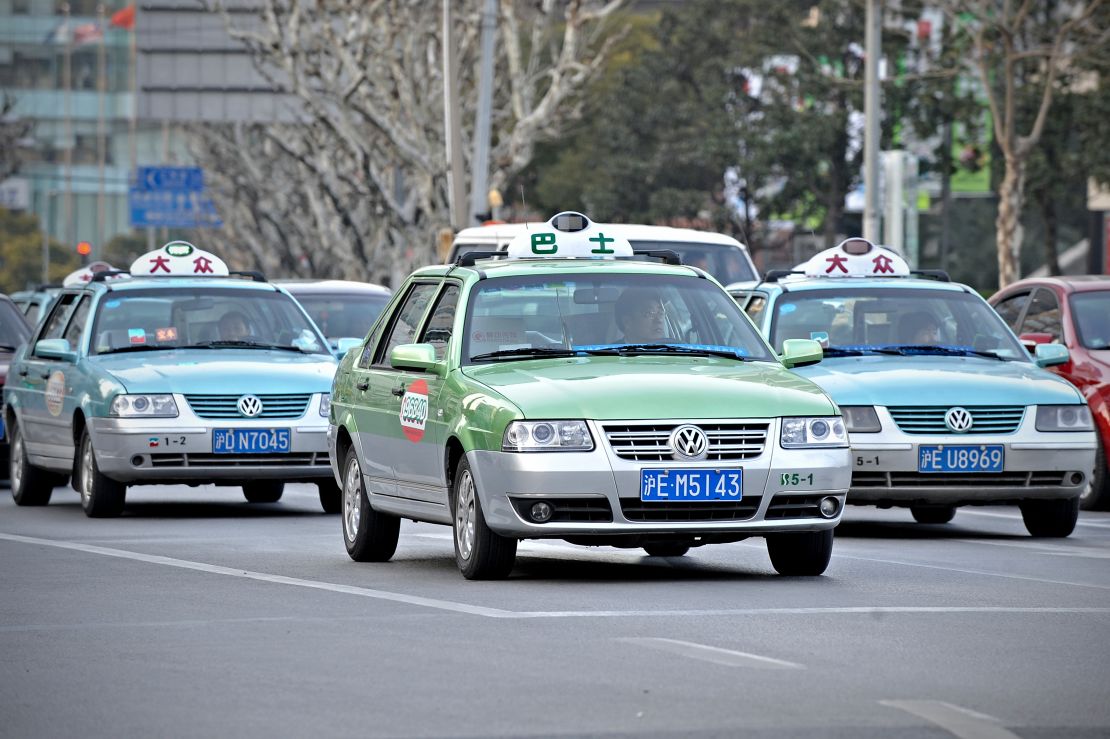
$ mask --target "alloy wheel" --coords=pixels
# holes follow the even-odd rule
[[[475,512],[475,487],[472,476],[469,470],[464,470],[461,476],[457,493],[455,531],[460,556],[465,560],[469,559],[473,551],[475,536],[474,520]]]

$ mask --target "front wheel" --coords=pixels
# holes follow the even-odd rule
[[[944,524],[948,523],[953,519],[956,512],[955,506],[911,506],[911,513],[916,522],[927,524]]]
[[[1079,497],[1069,499],[1024,501],[1020,505],[1023,521],[1031,536],[1043,538],[1061,538],[1069,536],[1073,531],[1077,522],[1080,502]]]
[[[505,579],[514,566],[518,540],[501,536],[487,527],[475,482],[468,462],[464,457],[459,463],[455,473],[453,498],[454,510],[453,525],[456,562],[465,579],[472,580]]]
[[[90,518],[117,517],[122,513],[125,501],[126,485],[105,476],[99,472],[91,439],[87,427],[82,434],[79,454],[78,487],[84,512]]]
[[[1088,485],[1080,497],[1080,507],[1084,510],[1110,510],[1110,477],[1106,454],[1106,450],[1101,438],[1096,438],[1097,446],[1095,466],[1093,473],[1089,480]]]
[[[283,494],[284,486],[284,482],[277,480],[256,480],[242,485],[244,496],[247,502],[252,503],[274,503],[279,501]]]
[[[361,469],[354,447],[347,451],[344,467],[344,482],[342,494],[342,522],[345,547],[351,559],[360,562],[385,562],[390,560],[395,552],[398,542],[400,518],[377,511],[371,507],[364,490]]]
[[[15,503],[20,506],[43,506],[49,503],[54,487],[60,483],[58,475],[34,466],[29,462],[21,428],[16,422],[10,427],[11,439],[9,454],[9,480],[12,495]]]
[[[770,534],[766,536],[768,551],[773,566],[779,574],[790,576],[819,576],[825,571],[830,561],[833,547],[834,537],[833,528],[819,531],[807,532]]]

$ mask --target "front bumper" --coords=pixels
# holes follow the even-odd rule
[[[236,484],[257,479],[302,480],[329,479],[331,475],[327,443],[327,417],[319,416],[320,396],[317,392],[300,418],[234,419],[201,418],[195,414],[181,395],[174,395],[180,414],[175,418],[93,418],[89,420],[89,429],[99,471],[109,478],[129,484],[198,483]],[[235,454],[213,453],[213,429],[290,429],[290,449],[284,453],[253,453]]]
[[[1035,430],[1035,412],[1028,408],[1015,432],[1003,434],[909,434],[901,431],[885,407],[876,407],[882,429],[879,433],[852,433],[852,481],[847,503],[885,506],[985,504],[1037,499],[1064,499],[1078,496],[1087,484],[1094,468],[1096,444],[1095,432],[1048,433]],[[968,472],[936,473],[918,472],[919,448],[923,445],[1002,445],[1004,449],[1003,471],[999,472]]]
[[[664,461],[632,461],[616,456],[596,422],[588,422],[596,445],[590,452],[537,452],[523,453],[472,451],[467,454],[487,525],[498,534],[520,538],[548,538],[595,539],[610,536],[714,536],[740,539],[747,535],[821,530],[835,527],[839,522],[850,478],[849,449],[781,449],[778,442],[779,423],[771,423],[765,445],[757,457],[738,461],[690,462]],[[640,469],[738,468],[743,469],[743,493],[740,501],[656,502],[640,502]],[[555,507],[556,515],[547,523],[535,523],[525,516],[529,506],[542,499]],[[835,515],[826,519],[816,509],[821,498],[835,496],[839,504]]]

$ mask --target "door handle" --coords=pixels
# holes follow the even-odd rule
[[[42,379],[49,379],[51,373],[49,371],[45,371],[39,374]]]
[[[399,386],[392,389],[391,392],[394,396],[403,397],[405,393],[405,388],[404,384]]]
[[[366,391],[369,387],[369,381],[364,379],[356,381],[356,388],[361,391]]]
[[[20,368],[19,372],[17,373],[22,377],[26,377],[28,374],[28,369],[24,367],[25,368]]]

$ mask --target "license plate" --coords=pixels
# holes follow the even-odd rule
[[[742,469],[641,469],[640,496],[641,501],[703,501],[726,500],[739,501],[742,497]]]
[[[979,473],[1002,472],[1004,467],[1004,445],[921,445],[919,449],[919,472],[926,473],[958,472]]]
[[[290,451],[290,429],[214,429],[212,435],[212,447],[213,453],[221,454],[286,453]]]

